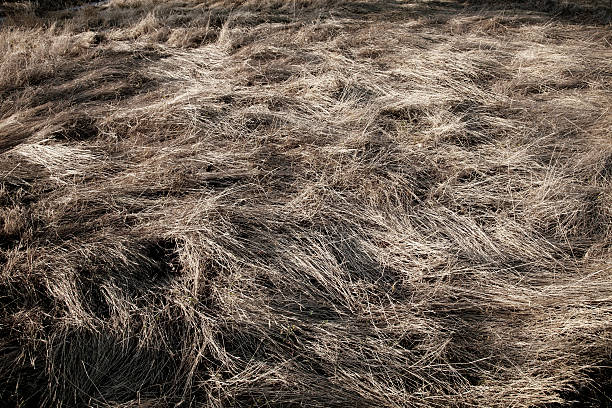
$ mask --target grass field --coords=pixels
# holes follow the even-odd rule
[[[112,0],[105,5],[53,12],[31,4],[4,3],[0,34],[0,397],[6,407],[488,407],[612,407],[612,17],[608,2],[410,0],[248,0],[234,3],[226,0]]]

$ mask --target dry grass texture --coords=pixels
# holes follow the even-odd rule
[[[104,6],[41,16],[29,9],[6,16],[0,31],[0,400],[19,407],[253,406],[358,407],[515,407],[610,406],[612,347],[612,38],[608,11],[574,5],[571,14],[542,3],[471,3],[412,1],[247,0],[242,2],[114,0]]]

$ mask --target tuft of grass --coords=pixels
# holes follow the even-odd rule
[[[261,0],[207,1],[112,0],[103,5],[56,11],[12,4],[0,26],[0,398],[7,406],[98,407],[172,406],[455,407],[538,407],[609,406],[612,402],[612,145],[610,12],[603,3],[527,2]]]

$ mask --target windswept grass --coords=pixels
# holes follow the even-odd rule
[[[591,407],[611,405],[612,319],[612,33],[606,5],[526,2],[258,0],[227,1],[114,0],[103,6],[41,14],[30,8],[8,14],[0,28],[0,399],[9,406],[32,407],[241,406],[374,407]]]

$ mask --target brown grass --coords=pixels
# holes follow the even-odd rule
[[[49,13],[12,5],[0,28],[0,398],[8,406],[31,407],[239,406],[438,407],[594,407],[611,405],[612,317],[612,40],[609,11],[597,5],[541,2],[371,1],[280,0],[202,1],[112,0],[109,5]]]

